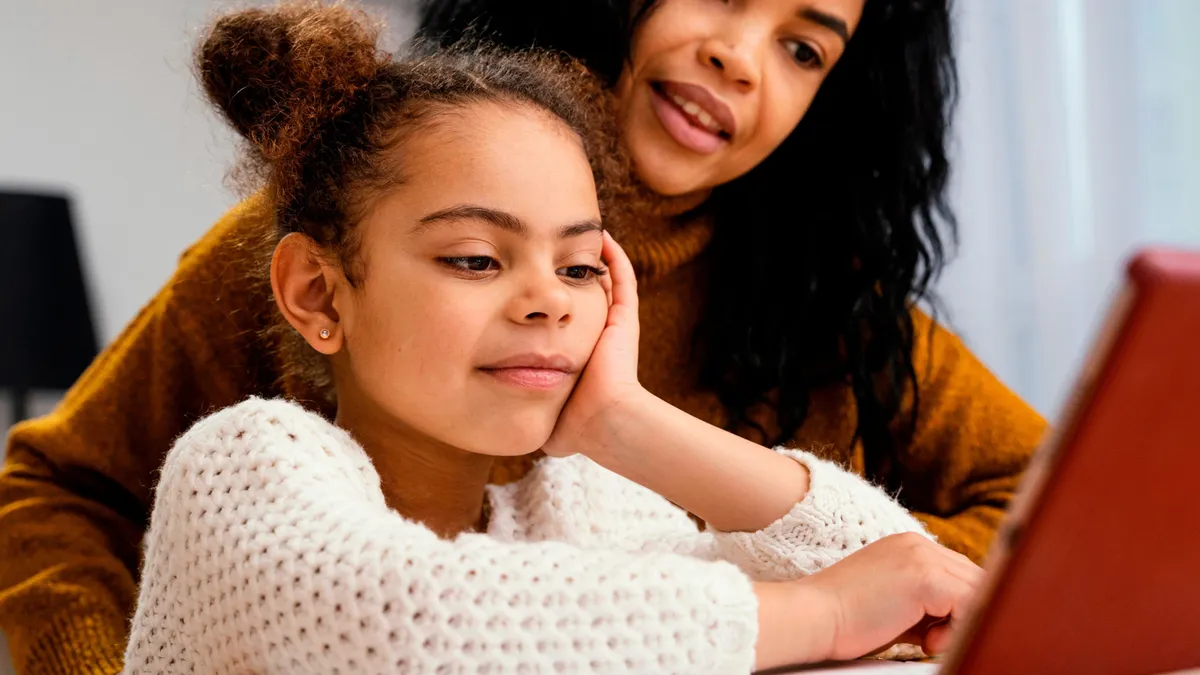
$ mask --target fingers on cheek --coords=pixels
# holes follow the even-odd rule
[[[606,297],[607,304],[610,305],[613,303],[613,296],[611,279],[607,277],[602,278],[601,285]]]

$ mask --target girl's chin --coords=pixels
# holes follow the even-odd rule
[[[553,423],[547,426],[539,424],[522,427],[517,424],[507,424],[473,434],[472,443],[465,449],[478,454],[496,457],[517,457],[531,454],[538,451],[545,445],[553,431]]]
[[[485,446],[469,449],[476,454],[498,458],[511,457],[520,457],[530,455],[541,449],[544,445],[546,441],[534,445],[523,444],[512,444]]]

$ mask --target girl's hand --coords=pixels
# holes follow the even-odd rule
[[[964,619],[984,575],[983,570],[964,556],[916,534],[902,534],[884,538],[867,546],[805,581],[835,597],[838,610],[830,659],[856,658],[900,642],[920,645],[930,655],[942,653],[950,645],[950,631]]]
[[[921,536],[909,533],[884,537],[814,575],[760,590],[760,600],[767,590],[768,601],[760,609],[760,648],[763,660],[777,665],[828,660],[847,660],[861,657],[898,643],[920,644],[928,655],[942,653],[950,644],[950,631],[964,619],[983,576],[983,570],[965,557]],[[781,602],[777,597],[782,593],[790,594],[790,602]],[[801,652],[791,649],[791,644],[803,645]]]
[[[604,416],[620,404],[631,401],[645,393],[637,377],[639,332],[637,285],[633,268],[626,254],[608,232],[604,232],[602,257],[608,267],[608,275],[600,278],[610,302],[606,325],[572,394],[559,417],[555,429],[542,450],[550,456],[564,456],[577,453],[587,454],[605,425]]]

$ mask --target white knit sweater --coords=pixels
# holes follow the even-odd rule
[[[486,534],[464,534],[447,541],[386,507],[379,476],[362,448],[344,431],[289,402],[252,399],[202,420],[176,442],[162,469],[146,544],[139,599],[126,654],[126,673],[171,673],[748,673],[754,662],[757,604],[750,580],[783,580],[813,573],[881,536],[924,528],[885,493],[832,464],[804,452],[778,450],[806,465],[811,475],[809,493],[783,518],[757,533],[701,532],[684,512],[660,496],[580,456],[543,460],[518,484],[487,487],[493,514]]]

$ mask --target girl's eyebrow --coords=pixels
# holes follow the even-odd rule
[[[559,232],[559,238],[562,239],[576,237],[591,232],[598,231],[602,231],[602,223],[597,219],[590,219],[562,227]]]
[[[529,228],[521,219],[513,214],[493,208],[471,204],[462,204],[433,212],[422,217],[412,232],[417,234],[440,224],[446,224],[468,220],[482,222],[502,230],[528,238]],[[599,219],[587,219],[563,226],[559,231],[559,238],[569,238],[579,236],[590,232],[603,230]]]

